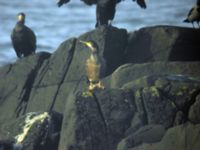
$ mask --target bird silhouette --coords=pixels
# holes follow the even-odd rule
[[[103,25],[107,25],[111,24],[111,23],[114,18],[116,10],[116,5],[122,1],[124,0],[80,0],[83,1],[85,4],[90,5],[96,4],[96,22],[95,27],[97,27]],[[146,5],[145,0],[134,0],[132,1],[136,1],[138,5],[142,8],[146,8]],[[67,3],[71,0],[59,0],[57,3],[59,7],[66,3]]]
[[[33,53],[35,53],[36,47],[36,37],[34,33],[30,28],[25,25],[25,14],[23,13],[19,13],[17,16],[18,21],[17,22],[11,34],[11,36],[12,44],[18,58],[21,58],[23,56],[25,57]]]
[[[200,28],[199,21],[200,23],[200,0],[197,0],[196,4],[191,8],[187,16],[187,18],[182,22],[191,23],[192,23],[193,28],[195,28],[194,23],[195,22],[197,22],[198,27]]]

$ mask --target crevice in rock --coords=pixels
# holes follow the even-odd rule
[[[110,131],[109,126],[102,111],[101,106],[96,95],[95,94],[94,92],[93,95],[95,101],[97,105],[98,111],[103,122],[105,129],[106,137],[108,140],[109,142],[109,138],[110,136],[109,135]],[[110,146],[111,145],[108,145],[108,150]]]
[[[191,99],[190,101],[186,102],[185,106],[182,108],[182,110],[186,117],[186,120],[188,120],[188,116],[190,107],[195,103],[196,99],[196,98],[200,93],[200,89],[196,91],[192,94]]]
[[[181,111],[181,109],[176,103],[173,99],[173,97],[169,95],[169,92],[171,91],[166,92],[158,88],[157,88],[159,92],[160,94],[161,92],[161,95],[171,102],[171,104],[172,102],[174,106],[175,104],[175,108],[176,107],[178,111]]]
[[[170,94],[169,96],[170,88],[168,91],[164,91],[158,88],[157,89],[162,97],[163,98],[164,98],[174,105],[176,109],[172,117],[173,122],[172,123],[169,127],[166,128],[169,128],[173,126],[175,126],[175,124],[173,123],[177,122],[174,120],[176,120],[177,112],[180,112],[178,111],[182,112],[182,110],[176,103],[173,99],[173,98]],[[185,120],[182,121],[185,122]]]
[[[4,67],[3,68],[2,66],[3,70],[0,74],[0,78],[3,78],[7,76],[10,72],[12,70],[13,64],[10,64],[8,65]],[[0,67],[0,69],[1,69],[1,68]],[[4,72],[4,70],[5,70],[5,71]]]
[[[183,112],[183,113],[185,117],[183,121],[184,122],[186,122],[188,119],[188,115],[190,107],[195,103],[196,97],[199,93],[200,95],[200,90],[195,91],[192,95],[190,100],[184,104],[186,105],[183,106],[183,108],[180,108],[176,103],[175,101],[174,103],[172,96],[171,96],[167,93],[163,91],[160,89],[159,90],[159,91],[162,95],[163,96],[167,99],[174,104],[177,109],[177,113],[179,111]],[[177,115],[174,115],[174,121],[176,116]]]
[[[105,118],[103,113],[101,109],[100,102],[99,104],[98,99],[95,94],[94,92],[93,95],[95,102],[96,102],[99,113],[103,121],[103,123],[105,127],[105,128],[108,132],[108,125]]]
[[[47,67],[49,64],[49,60],[47,60],[47,61],[43,68],[45,68],[41,71],[40,75],[41,73],[41,77],[37,84],[37,85],[41,85],[40,84],[42,81],[45,75],[48,70]]]
[[[34,83],[36,76],[40,68],[43,63],[47,58],[43,57],[40,57],[34,69],[31,70],[27,77],[27,80],[26,80],[20,95],[18,98],[20,101],[17,106],[15,110],[16,113],[16,117],[19,117],[21,113],[22,115],[26,112],[27,104],[29,100],[32,89],[32,87]]]
[[[175,107],[177,110],[173,117],[173,123],[169,128],[172,126],[175,126],[173,125],[176,119],[176,113],[179,111],[183,112],[182,111],[182,110],[174,101],[172,96],[170,95],[169,94],[169,93],[171,89],[171,86],[170,89],[167,91],[163,91],[162,89],[158,88],[157,88],[159,92],[162,96],[163,97],[167,100],[171,102],[169,103],[172,103]],[[183,122],[185,122],[184,119]]]
[[[91,149],[94,149],[95,146],[93,138],[94,139],[95,139],[95,135],[93,133],[93,129],[91,123],[92,119],[91,121],[89,114],[90,116],[90,112],[87,110],[86,106],[87,107],[85,103],[86,102],[82,102],[85,104],[81,105],[81,108],[78,109],[80,109],[80,113],[84,116],[84,120],[86,120],[86,122],[84,126],[84,128],[88,128],[87,127],[89,128],[89,132],[88,133],[90,137],[92,137],[90,140],[90,141],[91,145],[90,143]],[[85,100],[80,99],[83,101]]]
[[[54,106],[56,99],[61,87],[64,82],[64,80],[67,74],[70,67],[71,63],[73,59],[75,49],[76,45],[77,39],[74,39],[73,42],[72,47],[69,52],[69,55],[68,55],[66,63],[68,63],[64,66],[66,66],[63,70],[64,73],[63,74],[59,83],[58,82],[58,87],[55,93],[49,108],[48,109],[49,112],[51,112]]]
[[[13,65],[11,64],[10,63],[7,73],[6,71],[6,75],[8,75],[11,70]]]
[[[143,109],[144,114],[143,115],[143,119],[142,119],[144,122],[144,124],[148,124],[148,115],[147,111],[144,100],[143,89],[145,88],[142,88],[139,90],[141,97],[140,96],[141,102]]]

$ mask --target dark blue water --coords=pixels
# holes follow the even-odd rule
[[[69,38],[73,37],[77,37],[81,34],[90,30],[94,29],[95,21],[95,6],[87,6],[79,0],[72,0],[69,4],[59,8],[56,5],[56,0],[0,0],[0,66],[9,63],[15,62],[17,58],[15,53],[12,47],[10,38],[10,34],[16,22],[16,14],[19,12],[24,12],[26,15],[26,25],[33,29],[37,37],[37,52],[42,51],[54,52],[61,42]],[[148,8],[145,10],[141,9],[136,3],[131,0],[127,0],[120,3],[117,7],[117,12],[114,20],[112,24],[120,28],[125,28],[129,31],[133,31],[146,26],[161,25],[192,26],[189,24],[182,23],[182,20],[186,17],[189,10],[195,3],[195,0],[169,0],[165,1],[157,0],[146,0],[147,6]]]

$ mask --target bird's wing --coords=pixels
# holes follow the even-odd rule
[[[97,4],[97,1],[99,0],[80,0],[83,1],[85,4],[90,5]]]
[[[58,0],[57,3],[58,7],[62,6],[64,4],[69,2],[71,0]]]
[[[14,28],[11,34],[11,38],[12,44],[18,58],[22,57],[21,56],[21,52],[17,45],[15,41],[15,30]]]
[[[132,0],[134,1],[138,2],[137,3],[140,7],[145,9],[147,7],[145,1],[146,0]]]
[[[36,48],[36,38],[35,34],[30,28],[26,27],[27,37],[28,35],[27,39],[31,39],[30,40],[26,42],[29,42],[30,45],[32,50],[35,52]]]
[[[195,8],[196,7],[192,7],[189,12],[188,14],[188,18],[190,16]]]

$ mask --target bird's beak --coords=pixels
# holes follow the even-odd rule
[[[89,47],[92,47],[91,43],[86,41],[79,40],[79,42],[84,44],[85,45]]]

